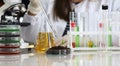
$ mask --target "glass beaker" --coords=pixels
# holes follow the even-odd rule
[[[50,32],[39,32],[38,37],[36,43],[36,47],[35,45],[36,52],[41,53],[46,53],[47,50],[51,47],[55,46],[54,38],[52,33]]]

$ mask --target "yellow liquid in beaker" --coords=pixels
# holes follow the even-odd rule
[[[88,41],[88,47],[93,47],[93,41],[89,40],[91,41]]]
[[[36,52],[41,53],[45,53],[50,47],[51,45],[51,47],[55,46],[53,34],[52,36],[52,33],[48,32],[50,33],[46,32],[39,32],[38,37],[36,43],[36,48],[35,46]]]
[[[51,47],[55,46],[54,38],[52,33],[51,32],[49,33],[50,37]]]

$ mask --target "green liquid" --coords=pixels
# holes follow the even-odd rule
[[[9,32],[20,31],[19,29],[0,29],[0,33],[1,31],[4,32],[2,31],[6,32]]]
[[[112,47],[112,35],[109,34],[108,37],[108,46],[111,47]],[[111,27],[109,27],[109,31],[111,31]]]
[[[75,36],[75,41],[76,47],[80,47],[80,36],[78,35]],[[75,27],[75,31],[78,32],[79,31],[79,27],[77,27],[79,26]]]

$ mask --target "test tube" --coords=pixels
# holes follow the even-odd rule
[[[70,31],[72,31],[72,33],[75,29],[76,24],[75,21],[75,15],[74,8],[70,13],[69,17],[70,21]],[[75,36],[76,35],[72,35],[72,47],[75,48],[76,47]]]
[[[107,38],[108,34],[108,31],[107,33],[107,34],[106,36],[106,31],[107,31],[109,30],[107,29],[108,27],[108,5],[104,4],[102,6],[102,19],[100,20],[102,20],[100,24],[99,22],[99,26],[101,33],[100,40],[99,45],[100,43],[100,47],[103,47],[108,45],[108,36]]]
[[[75,13],[73,9],[70,13],[70,17],[69,15],[70,19],[69,17],[70,21],[70,25],[71,31],[74,31],[76,25],[75,20]]]
[[[103,35],[103,23],[99,23],[100,32],[102,33],[99,37],[100,38],[99,42],[99,46],[102,47],[104,47],[103,39],[104,41]]]
[[[78,23],[79,19],[78,21],[79,18],[77,13],[75,13],[75,20],[76,24],[75,28],[75,32],[79,32],[79,21]],[[80,47],[80,35],[78,33],[75,37],[76,45],[76,47]]]

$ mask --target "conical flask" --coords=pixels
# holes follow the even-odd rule
[[[55,44],[53,34],[50,29],[49,25],[46,21],[43,25],[42,23],[39,31],[38,34],[38,36],[36,42],[36,47],[35,45],[36,52],[41,53],[46,53],[47,50],[52,47],[56,45]]]

